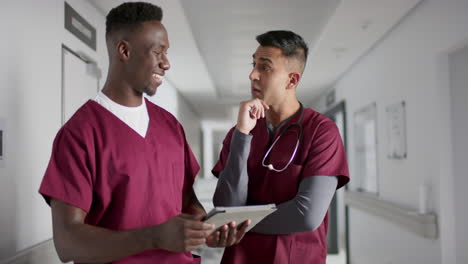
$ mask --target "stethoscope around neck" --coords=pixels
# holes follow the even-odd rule
[[[288,167],[294,159],[295,157],[302,137],[303,129],[301,122],[303,117],[304,111],[302,104],[300,102],[300,108],[299,112],[294,115],[300,114],[300,116],[297,122],[289,124],[289,125],[285,127],[274,141],[267,151],[262,161],[262,166],[267,168],[270,170],[277,172],[282,172],[288,168]],[[296,126],[299,128],[299,132],[295,147],[293,152],[287,164],[281,169],[276,169],[271,163],[269,164],[265,164],[265,161],[275,145],[278,141],[287,131]]]

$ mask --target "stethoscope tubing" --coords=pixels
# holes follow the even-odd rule
[[[300,104],[300,116],[297,122],[290,124],[285,128],[284,128],[278,136],[274,141],[267,151],[262,161],[262,166],[267,168],[270,170],[277,172],[282,172],[287,169],[294,159],[296,155],[300,142],[302,138],[303,128],[301,123],[303,118],[304,110],[302,104]],[[273,164],[265,164],[265,161],[268,156],[280,138],[293,126],[298,126],[299,128],[299,133],[297,141],[293,152],[286,166],[281,169],[278,169],[274,168]]]

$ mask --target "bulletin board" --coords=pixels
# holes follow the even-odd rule
[[[390,105],[386,107],[386,121],[387,143],[387,157],[391,159],[404,159],[407,157],[406,126],[405,102],[402,101],[397,103]]]

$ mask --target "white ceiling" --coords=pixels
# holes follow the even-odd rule
[[[269,30],[280,29],[288,29],[300,34],[309,44],[310,53],[306,70],[298,90],[300,100],[307,103],[329,87],[366,53],[421,0],[325,0],[243,0],[231,1],[209,0],[152,0],[152,2],[162,7],[164,12],[163,23],[168,30],[170,42],[169,58],[171,63],[171,69],[167,74],[168,80],[189,102],[204,119],[218,119],[231,118],[233,108],[239,101],[250,98],[250,83],[248,77],[251,67],[251,57],[257,46],[255,36]],[[125,1],[117,0],[88,0],[105,14],[112,8]]]
[[[250,97],[250,84],[248,76],[251,69],[252,55],[258,45],[255,39],[256,36],[269,30],[280,29],[288,29],[300,34],[312,47],[315,43],[329,19],[336,9],[339,2],[338,0],[297,0],[293,1],[275,0],[240,0],[234,1],[202,0],[200,1],[182,1],[186,16],[192,28],[193,35],[207,65],[208,70],[214,83],[220,99],[237,101]]]

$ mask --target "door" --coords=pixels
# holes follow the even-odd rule
[[[468,142],[467,138],[468,132],[468,121],[467,117],[468,109],[468,104],[466,103],[468,99],[468,46],[456,51],[449,56],[450,69],[451,117],[452,144],[453,148],[452,152],[453,162],[453,186],[454,214],[453,218],[455,226],[455,245],[456,263],[468,263],[468,253],[467,249],[468,241],[468,228],[465,227],[468,222],[468,208],[465,203],[468,201],[468,192],[465,190],[468,185],[468,179],[467,175],[468,167],[467,159],[468,155]]]
[[[87,100],[95,98],[99,89],[100,70],[94,62],[75,52],[62,44],[62,124],[64,124]]]
[[[327,241],[328,239],[328,254],[339,254],[338,263],[341,259],[345,259],[347,264],[349,263],[348,230],[348,207],[344,204],[343,193],[347,188],[345,185],[345,188],[337,191],[331,203],[329,210],[329,225]],[[327,117],[334,121],[338,128],[346,151],[346,115],[345,102],[341,101],[325,113]]]

